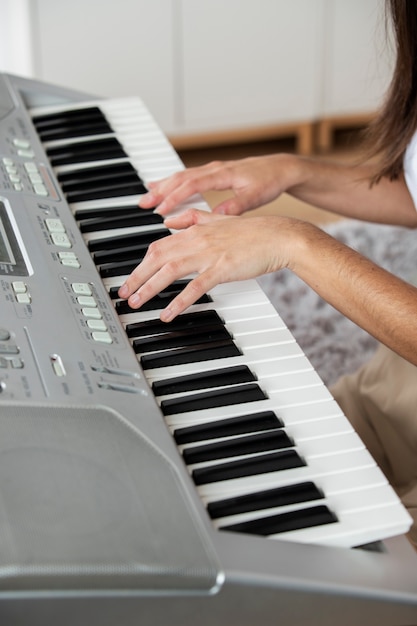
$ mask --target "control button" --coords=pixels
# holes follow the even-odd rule
[[[92,295],[92,290],[89,284],[87,283],[72,283],[72,285],[71,286],[75,294],[80,295]]]
[[[81,266],[79,261],[75,253],[71,251],[63,251],[58,253],[58,256],[60,260],[61,264],[67,267],[80,268]]]
[[[102,319],[88,319],[87,322],[88,327],[92,330],[101,331],[106,331],[107,327],[105,323]]]
[[[77,299],[78,303],[82,306],[87,307],[97,307],[97,303],[94,298],[95,297],[89,296],[79,296]]]
[[[56,375],[56,376],[61,377],[66,376],[66,372],[62,359],[59,355],[55,354],[54,354],[50,356],[50,358],[53,370]]]
[[[77,269],[81,267],[80,262],[77,260],[79,259],[63,259],[62,261],[61,259],[61,264],[66,267],[76,268]]]
[[[97,308],[83,308],[82,311],[83,315],[87,318],[94,319],[102,319],[102,316],[100,312]]]
[[[9,175],[14,175],[18,174],[18,172],[17,168],[13,165],[8,165],[6,166],[6,170]]]
[[[47,196],[50,194],[49,193],[44,184],[40,183],[38,184],[34,184],[33,188],[36,194],[39,195],[43,196]]]
[[[26,162],[24,165],[25,168],[28,173],[34,172],[38,172],[39,171],[37,165],[33,162]]]
[[[13,174],[9,174],[9,180],[13,183],[20,183],[21,181],[21,179],[19,175]]]
[[[107,332],[104,332],[96,331],[92,333],[92,337],[94,341],[102,343],[110,344],[112,343],[112,339],[111,335]]]
[[[30,304],[31,302],[31,297],[29,293],[20,293],[16,294],[16,301],[20,304]]]
[[[71,243],[68,237],[65,233],[51,233],[51,239],[54,244],[60,246],[60,247],[71,248]]]
[[[77,258],[75,253],[72,251],[62,251],[58,252],[58,257],[61,259],[75,259]]]
[[[8,157],[4,157],[2,160],[3,164],[6,166],[13,166],[15,165],[14,160]]]
[[[12,368],[15,369],[22,369],[24,366],[23,360],[17,357],[13,357],[15,358],[10,359],[10,363]]]
[[[18,346],[14,344],[10,344],[0,343],[0,353],[3,354],[18,354],[19,350]]]
[[[34,173],[30,173],[29,176],[30,181],[34,184],[41,183],[43,183],[43,180],[40,174],[35,172]]]
[[[15,190],[18,191],[23,191],[24,188],[22,184],[20,183],[16,183],[13,185]]]
[[[4,328],[0,328],[0,341],[5,341],[9,340],[11,336],[9,331],[8,330]]]
[[[13,291],[17,294],[25,293],[27,292],[27,288],[26,284],[22,281],[13,281],[12,284]]]
[[[18,155],[19,156],[25,158],[34,158],[35,156],[35,154],[33,150],[27,149],[18,149],[17,153]]]
[[[6,358],[2,357],[0,357],[0,368],[3,369],[7,368],[8,366],[8,360]]]
[[[29,141],[25,139],[15,138],[13,141],[13,143],[16,147],[24,149],[28,149],[32,146],[31,145]]]
[[[31,301],[31,297],[27,290],[26,284],[22,281],[12,281],[12,287],[15,294],[16,301],[20,304],[29,304]]]
[[[59,219],[54,219],[50,218],[45,220],[45,223],[47,228],[49,232],[54,233],[65,233],[65,228],[61,220]]]

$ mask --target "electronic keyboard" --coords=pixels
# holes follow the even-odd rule
[[[0,617],[7,616],[10,623],[45,623],[45,614],[62,624],[164,624],[195,624],[220,624],[284,624],[335,624],[350,624],[366,617],[366,624],[410,624],[417,621],[417,559],[404,536],[412,523],[408,514],[256,280],[219,285],[168,325],[159,321],[159,313],[189,279],[175,282],[137,311],[118,297],[118,287],[145,255],[150,242],[173,234],[155,212],[138,209],[138,200],[152,180],[170,175],[184,166],[140,98],[102,99],[10,75],[0,75],[0,270],[3,301],[0,329],[0,487],[1,498],[0,557]],[[192,206],[208,209],[201,197],[193,197],[176,210]]]

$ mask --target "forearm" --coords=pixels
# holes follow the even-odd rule
[[[417,212],[402,176],[396,181],[391,181],[385,178],[371,187],[370,180],[372,173],[372,168],[368,165],[357,166],[326,162],[303,157],[296,157],[294,183],[287,191],[293,196],[310,204],[346,217],[381,223],[400,225],[410,227],[417,227]]]
[[[293,238],[291,256],[289,267],[322,297],[343,314],[400,355],[417,365],[417,289],[387,272],[356,252],[330,237],[312,225],[299,223],[293,231]]]

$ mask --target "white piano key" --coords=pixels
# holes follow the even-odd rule
[[[296,425],[288,426],[284,424],[283,428],[290,438],[294,441],[298,451],[303,450],[303,454],[307,454],[303,446],[303,442],[316,439],[320,440],[337,435],[342,435],[354,432],[352,427],[349,421],[340,419],[333,416],[334,418],[313,420],[311,418],[308,423],[304,422],[300,425]],[[254,432],[230,436],[218,437],[214,439],[200,440],[195,442],[178,445],[179,452],[197,447],[225,441],[231,441],[238,440],[245,437],[250,437]],[[256,431],[256,434],[269,431]]]
[[[124,206],[130,206],[138,203],[141,196],[139,195],[134,195],[132,196],[127,196],[106,198],[81,202],[73,203],[70,205],[73,212],[82,209],[99,209],[103,207]],[[145,211],[138,206],[138,212]]]
[[[241,523],[300,510],[307,509],[311,506],[324,505],[328,507],[331,511],[337,511],[341,517],[355,512],[361,512],[378,508],[384,508],[397,503],[398,499],[393,491],[387,491],[385,483],[366,488],[351,490],[346,492],[329,494],[322,500],[315,500],[278,507],[273,507],[266,509],[233,515],[213,520],[213,524],[217,528],[228,525]],[[278,537],[280,533],[274,536]]]
[[[285,541],[295,541],[303,543],[310,543],[342,547],[348,547],[362,545],[375,541],[375,536],[383,537],[402,534],[408,531],[410,524],[410,517],[405,509],[397,504],[398,502],[363,511],[345,512],[339,512],[339,523],[293,531],[270,536],[270,538]]]
[[[284,406],[280,406],[278,402],[274,402],[270,399],[249,403],[232,405],[213,409],[206,409],[189,413],[181,413],[174,415],[165,417],[166,422],[171,428],[176,428],[209,422],[214,419],[234,417],[237,415],[272,410],[286,423],[290,424],[296,422],[301,423],[304,421],[312,419],[313,414],[318,419],[327,418],[329,413],[340,417],[340,409],[334,401],[330,402],[331,396],[317,392],[317,388],[314,388],[316,392],[309,397],[310,405],[305,400],[305,396],[302,397],[297,405]],[[311,397],[314,395],[318,397]]]
[[[87,243],[93,241],[104,239],[108,239],[119,236],[124,235],[133,234],[150,233],[163,230],[169,230],[162,224],[154,224],[137,227],[129,227],[121,228],[96,231],[92,233],[84,233],[84,239]]]
[[[324,459],[324,463],[329,463],[329,457],[343,453],[352,452],[364,449],[364,445],[355,432],[351,431],[336,435],[329,435],[320,439],[316,438],[309,440],[305,439],[297,444],[294,448],[299,455],[310,465],[311,461],[317,459]],[[239,456],[213,460],[199,463],[187,466],[190,472],[194,470],[219,466],[231,462],[260,457],[270,454],[266,452],[264,453],[248,454]]]
[[[366,468],[350,468],[345,472],[339,472],[336,474],[323,474],[318,477],[315,477],[314,482],[317,488],[323,492],[323,496],[328,498],[349,492],[355,492],[372,490],[376,487],[386,487],[388,483],[385,477],[375,464]],[[204,496],[200,497],[205,505],[207,505],[212,502],[216,502],[222,499],[237,497],[240,495],[255,494],[265,490],[261,488],[254,489],[249,492],[244,492],[238,488],[235,492],[231,492],[226,498],[220,498],[216,495]],[[299,482],[291,475],[285,485],[290,488]],[[384,497],[384,492],[381,496]]]
[[[355,450],[341,451],[334,455],[313,458],[309,459],[308,465],[291,469],[255,475],[242,478],[225,480],[198,486],[197,490],[202,497],[214,498],[218,499],[251,492],[255,490],[266,489],[287,485],[291,481],[300,482],[310,480],[315,482],[320,480],[322,476],[343,474],[355,470],[361,469],[366,477],[365,472],[367,468],[374,467],[375,463],[365,448]]]
[[[72,172],[76,173],[77,171],[84,170],[92,169],[103,166],[117,164],[125,163],[130,164],[130,160],[129,157],[124,157],[120,158],[113,158],[105,160],[93,161],[79,162],[66,165],[60,165],[54,168],[54,170],[58,175],[62,173]]]

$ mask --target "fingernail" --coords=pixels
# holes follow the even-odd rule
[[[174,316],[174,312],[169,308],[167,308],[163,310],[160,316],[161,321],[168,322],[172,320]]]
[[[155,203],[155,199],[154,195],[150,192],[147,193],[142,195],[139,200],[139,205],[141,205],[143,201],[150,204]]]
[[[163,215],[165,208],[165,203],[163,202],[154,210],[154,214],[155,213],[159,215]]]
[[[121,298],[125,298],[127,297],[129,293],[128,288],[126,284],[123,284],[120,288],[118,293]]]
[[[140,296],[136,293],[129,298],[129,305],[133,307],[131,308],[135,308],[139,306],[140,302]]]

